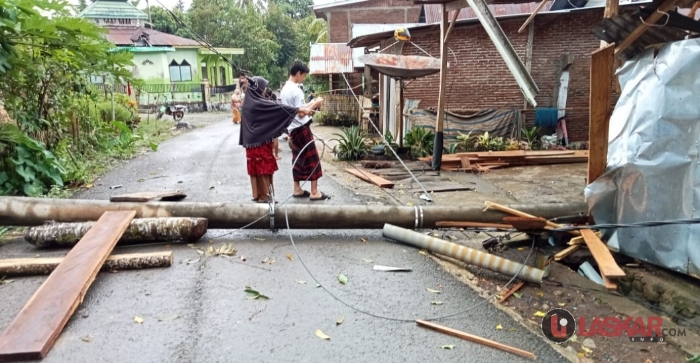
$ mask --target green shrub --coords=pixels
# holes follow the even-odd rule
[[[115,114],[114,121],[121,121],[129,125],[133,123],[137,117],[136,113],[130,109],[123,105],[115,102],[114,108]],[[112,122],[112,106],[110,101],[105,102],[97,103],[97,110],[99,115],[104,122]]]
[[[0,125],[0,155],[5,155],[0,161],[0,195],[10,195],[23,194],[29,196],[40,196],[50,189],[52,185],[63,186],[62,175],[65,171],[57,158],[40,143],[24,135],[15,125],[5,123]]]
[[[333,151],[337,158],[344,161],[357,160],[366,155],[369,149],[368,140],[369,140],[364,133],[360,130],[359,126],[354,126],[342,129],[343,134],[333,134],[339,137],[331,140],[338,141],[338,145],[334,146]]]
[[[405,145],[410,148],[410,155],[415,158],[428,156],[433,154],[434,142],[435,135],[432,131],[428,131],[424,128],[419,126],[413,126],[405,136],[404,141]]]

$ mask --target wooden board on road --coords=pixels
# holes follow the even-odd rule
[[[374,184],[383,188],[394,188],[394,183],[390,181],[373,174],[369,172],[356,169],[345,168],[345,171],[361,179]]]
[[[0,362],[42,359],[48,352],[72,314],[83,299],[88,289],[98,272],[135,215],[135,211],[109,211],[104,213],[85,236],[75,246],[35,293],[0,337]]]

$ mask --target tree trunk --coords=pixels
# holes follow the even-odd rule
[[[108,257],[100,271],[106,271],[127,270],[148,268],[167,267],[171,266],[173,261],[173,251],[160,252],[127,254],[112,255]],[[63,261],[64,257],[54,257],[50,258],[27,258],[0,260],[0,276],[17,276],[48,275]]]
[[[142,218],[133,220],[117,244],[131,244],[138,243],[176,241],[182,240],[193,242],[198,240],[207,232],[208,220],[203,218]],[[84,222],[82,223],[51,223],[41,226],[30,228],[25,237],[26,241],[40,248],[59,247],[72,247],[90,230],[93,222]]]

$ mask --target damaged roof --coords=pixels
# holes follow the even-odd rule
[[[352,49],[346,43],[317,43],[311,45],[309,66],[310,74],[327,74],[348,73],[353,72],[353,62]]]
[[[139,45],[140,41],[140,35],[144,34],[147,37],[148,45],[154,46],[195,47],[201,46],[197,41],[190,39],[166,33],[161,32],[151,29],[141,28],[137,29],[131,28],[107,28],[108,32],[105,36],[108,40],[119,46],[126,46]]]

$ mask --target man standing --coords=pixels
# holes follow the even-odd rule
[[[318,180],[322,175],[322,170],[318,153],[310,126],[313,119],[309,116],[300,117],[297,115],[288,128],[289,142],[292,152],[292,160],[297,162],[293,165],[294,197],[299,198],[308,197],[313,201],[330,199],[331,198],[318,190]],[[318,108],[323,100],[319,97],[307,104],[305,100],[304,93],[299,86],[310,71],[304,63],[297,61],[291,67],[288,80],[281,91],[281,102],[288,106],[314,109]],[[311,181],[311,192],[306,191],[301,188],[300,181]]]

